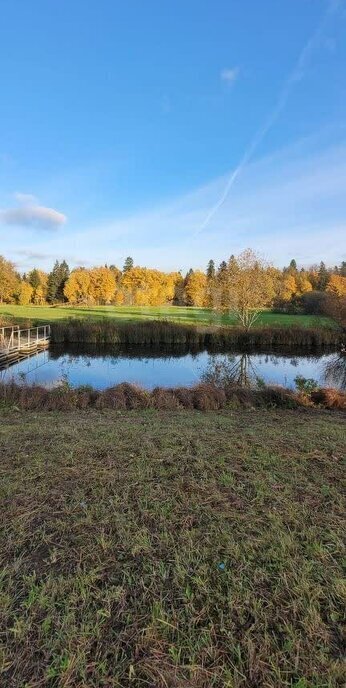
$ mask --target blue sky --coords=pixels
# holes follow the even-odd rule
[[[71,265],[113,263],[120,266],[128,254],[138,263],[169,270],[204,266],[210,257],[218,261],[250,245],[281,266],[293,256],[304,266],[324,259],[331,265],[346,258],[346,0],[128,0],[124,2],[108,0],[1,0],[0,51],[0,251],[25,271],[34,265],[48,270],[55,258],[66,258]]]

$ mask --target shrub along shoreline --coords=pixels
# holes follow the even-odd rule
[[[193,387],[161,388],[157,387],[150,391],[128,383],[121,383],[101,391],[85,386],[73,388],[66,384],[50,389],[34,385],[19,385],[13,382],[0,383],[0,409],[15,408],[25,410],[41,410],[50,411],[94,408],[98,409],[133,410],[152,409],[173,410],[182,409],[204,411],[216,411],[227,407],[264,408],[280,408],[295,409],[309,407],[346,410],[346,393],[335,389],[319,388],[310,392],[296,392],[280,387],[266,387],[259,389],[252,389],[230,385],[222,387],[211,384],[201,383]]]
[[[86,344],[101,346],[115,345],[124,347],[139,346],[149,348],[166,349],[180,347],[197,350],[212,350],[225,351],[236,347],[240,350],[255,349],[259,351],[266,349],[299,349],[303,351],[316,351],[337,348],[343,345],[346,336],[341,329],[324,327],[308,327],[294,326],[290,327],[270,326],[255,327],[247,331],[240,327],[222,327],[180,324],[163,320],[152,321],[118,322],[105,318],[97,322],[78,319],[54,322],[51,328],[51,345]]]

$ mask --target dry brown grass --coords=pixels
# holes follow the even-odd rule
[[[311,393],[311,399],[313,403],[328,409],[346,409],[346,394],[337,389],[329,388],[322,388],[315,391]]]
[[[132,385],[128,383],[121,383],[121,384],[111,387],[101,392],[96,392],[97,395],[95,403],[97,408],[104,408],[127,409],[131,410],[136,409],[146,409],[150,404],[150,394],[146,391],[135,385]]]
[[[251,389],[229,385],[223,388],[207,383],[201,383],[193,387],[163,388],[157,387],[152,392],[128,383],[122,383],[102,391],[85,386],[74,388],[64,385],[51,390],[38,386],[31,386],[9,383],[0,385],[0,404],[4,407],[16,407],[28,410],[69,410],[93,407],[104,409],[130,410],[152,408],[165,410],[182,408],[204,411],[213,411],[231,406],[274,408],[283,408],[312,407],[317,406],[330,409],[346,409],[346,393],[332,389],[318,389],[310,395],[299,393],[280,387],[265,387],[261,389]]]

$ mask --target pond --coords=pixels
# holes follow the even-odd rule
[[[134,383],[148,389],[158,386],[166,387],[195,385],[202,380],[221,382],[229,380],[241,385],[272,384],[295,388],[295,377],[313,378],[322,386],[328,386],[344,388],[346,384],[346,357],[336,353],[317,356],[284,355],[276,353],[221,353],[210,353],[206,351],[195,353],[140,353],[136,350],[111,352],[107,351],[62,351],[46,350],[7,369],[0,371],[0,380],[7,382],[13,380],[18,383],[37,384],[51,388],[67,382],[72,386],[88,385],[100,390],[122,382]]]

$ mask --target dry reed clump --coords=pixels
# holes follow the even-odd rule
[[[346,393],[336,389],[332,388],[321,388],[316,390],[311,393],[311,401],[316,405],[320,405],[326,408],[331,409],[339,409],[346,410]]]
[[[37,385],[29,386],[25,385],[21,386],[14,383],[9,384],[4,384],[0,386],[0,400],[7,405],[17,406],[25,410],[38,410],[42,409],[51,411],[56,410],[69,410],[86,408],[94,404],[97,391],[83,387],[74,389],[63,386],[50,390]]]
[[[131,410],[134,409],[139,409],[148,408],[150,405],[150,393],[144,389],[136,385],[132,385],[128,383],[121,383],[120,387],[121,387],[125,396],[127,408]]]
[[[47,396],[44,405],[47,410],[64,410],[83,409],[89,407],[91,404],[90,394],[88,390],[83,390],[59,387],[50,391]]]
[[[272,406],[286,408],[297,408],[299,404],[295,394],[291,391],[282,387],[275,386],[273,387],[267,387],[257,392],[259,398],[260,398],[262,406]]]
[[[225,391],[221,388],[208,384],[200,384],[192,389],[194,408],[202,411],[217,410],[225,407],[227,402]]]
[[[45,404],[47,392],[44,388],[36,386],[29,387],[25,386],[21,386],[12,382],[8,384],[1,384],[0,389],[0,399],[5,405],[16,406],[28,410],[32,410],[45,408]]]
[[[250,388],[227,385],[225,391],[227,402],[237,406],[243,406],[248,408],[253,407],[267,407],[290,408],[296,408],[300,405],[295,393],[282,387],[277,386],[269,387],[265,387],[259,390],[255,390]]]
[[[180,402],[177,396],[175,395],[174,390],[157,387],[152,391],[151,396],[152,403],[155,408],[165,410],[175,410],[181,406]]]
[[[227,385],[224,390],[226,395],[227,403],[233,406],[243,406],[247,408],[253,407],[254,405],[256,391],[246,388],[238,387],[234,385]]]
[[[76,408],[83,409],[87,408],[94,405],[98,397],[99,393],[91,388],[86,386],[84,387],[80,387],[75,390],[75,398]]]
[[[24,409],[31,410],[38,410],[42,408],[47,408],[49,401],[49,392],[45,388],[37,386],[32,387],[32,388],[24,386],[25,387],[18,387],[17,394],[17,401],[19,406]]]
[[[123,383],[106,389],[102,392],[100,392],[96,400],[95,405],[98,408],[112,408],[120,410],[125,409],[131,410],[148,408],[151,402],[150,393],[137,386],[126,383]]]
[[[186,409],[190,409],[190,410],[194,408],[194,397],[193,388],[185,387],[178,387],[176,388],[172,388],[170,391],[174,394],[180,405],[182,407]]]
[[[96,408],[101,409],[107,408],[111,408],[119,410],[126,410],[126,398],[123,390],[118,386],[114,386],[107,389],[102,392],[98,397],[95,404]]]
[[[128,410],[153,408],[165,410],[174,410],[180,408],[191,410],[210,411],[232,406],[251,408],[285,408],[292,409],[305,406],[317,406],[329,409],[346,409],[346,393],[333,389],[317,389],[309,395],[298,393],[279,387],[268,387],[258,390],[233,386],[223,388],[210,384],[202,383],[194,387],[162,388],[157,387],[151,392],[129,383],[122,383],[100,392],[86,386],[73,389],[65,385],[49,390],[44,387],[0,383],[0,406],[5,407],[15,407],[27,410],[69,411],[75,409],[84,409],[91,407],[102,409],[110,408],[120,410]]]
[[[217,410],[225,407],[227,402],[226,396],[224,390],[215,386],[207,384],[201,384],[190,388],[186,387],[172,388],[168,389],[162,388],[155,388],[152,393],[152,400],[154,408],[167,409],[175,409],[179,408],[192,409],[196,409],[202,411]]]

